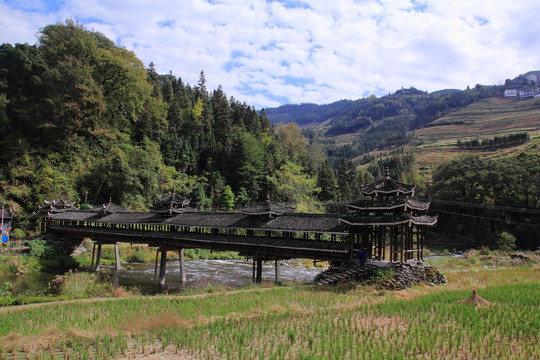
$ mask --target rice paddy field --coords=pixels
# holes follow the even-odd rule
[[[379,290],[374,287],[347,286],[334,288],[312,286],[252,288],[238,291],[216,292],[185,296],[166,296],[84,300],[30,305],[0,309],[0,359],[327,359],[540,359],[538,339],[540,327],[540,270],[537,265],[497,269],[473,268],[456,268],[445,271],[449,284],[433,286],[424,285],[397,292]],[[473,287],[491,306],[481,307],[461,302],[470,296]]]

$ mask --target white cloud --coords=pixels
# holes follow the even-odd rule
[[[275,106],[283,102],[299,103],[306,102],[326,103],[346,98],[353,99],[370,94],[383,95],[403,87],[415,86],[423,90],[433,91],[444,88],[461,88],[478,83],[491,84],[530,70],[540,69],[540,61],[536,54],[540,44],[534,25],[540,10],[540,3],[531,1],[513,2],[494,0],[479,3],[466,0],[443,1],[381,0],[354,1],[347,0],[296,2],[302,6],[285,6],[282,2],[257,0],[253,1],[156,0],[152,2],[129,0],[66,0],[62,6],[49,7],[48,1],[20,3],[16,8],[11,1],[0,1],[1,42],[35,42],[40,27],[70,18],[79,19],[90,29],[99,31],[133,52],[147,65],[153,60],[159,73],[172,72],[186,82],[196,84],[201,69],[205,71],[209,90],[221,84],[228,95],[258,107]]]

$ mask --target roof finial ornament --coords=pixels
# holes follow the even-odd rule
[[[389,168],[387,167],[385,167],[385,179],[390,179],[389,170]]]

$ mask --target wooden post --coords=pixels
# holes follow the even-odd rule
[[[181,282],[185,282],[186,280],[186,276],[184,260],[184,249],[179,249],[179,257],[180,275],[180,280]]]
[[[115,250],[115,254],[116,266],[116,270],[120,269],[121,268],[120,259],[119,248],[119,244],[117,243],[114,244]]]
[[[383,245],[383,259],[386,259],[386,226],[383,225],[379,225],[380,229],[379,230],[381,234],[381,237]]]
[[[276,259],[275,262],[275,283],[279,285],[281,285],[280,272],[280,261]]]
[[[401,260],[400,258],[402,265],[404,262],[404,252],[406,231],[403,227],[409,225],[402,225],[401,238],[401,245],[400,254]]]
[[[420,256],[421,261],[423,261],[423,252],[424,236],[424,229],[423,227],[419,229],[419,234],[418,236]]]
[[[163,285],[165,284],[166,264],[166,260],[167,252],[166,250],[162,250],[161,253],[160,269],[159,280],[159,285]]]
[[[354,240],[355,236],[354,229],[353,227],[350,227],[349,232],[349,261],[352,262],[354,257]]]
[[[257,264],[256,279],[256,283],[260,284],[262,281],[262,259],[257,259]]]
[[[100,267],[101,253],[102,248],[102,244],[100,243],[98,243],[97,248],[96,262],[95,267],[95,271],[98,271]]]

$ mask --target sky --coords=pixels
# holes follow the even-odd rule
[[[326,104],[343,99],[357,99],[372,95],[383,96],[402,88],[414,87],[428,92],[451,88],[461,89],[478,84],[493,85],[531,70],[540,70],[540,36],[537,31],[540,20],[540,0],[475,0],[316,0],[310,1],[276,0],[0,0],[0,42],[36,44],[42,27],[71,19],[78,20],[88,30],[101,32],[120,46],[132,51],[147,65],[153,62],[158,73],[175,75],[191,85],[197,84],[201,70],[205,73],[208,89],[216,89],[220,84],[227,95],[260,109],[287,104],[311,103]]]

